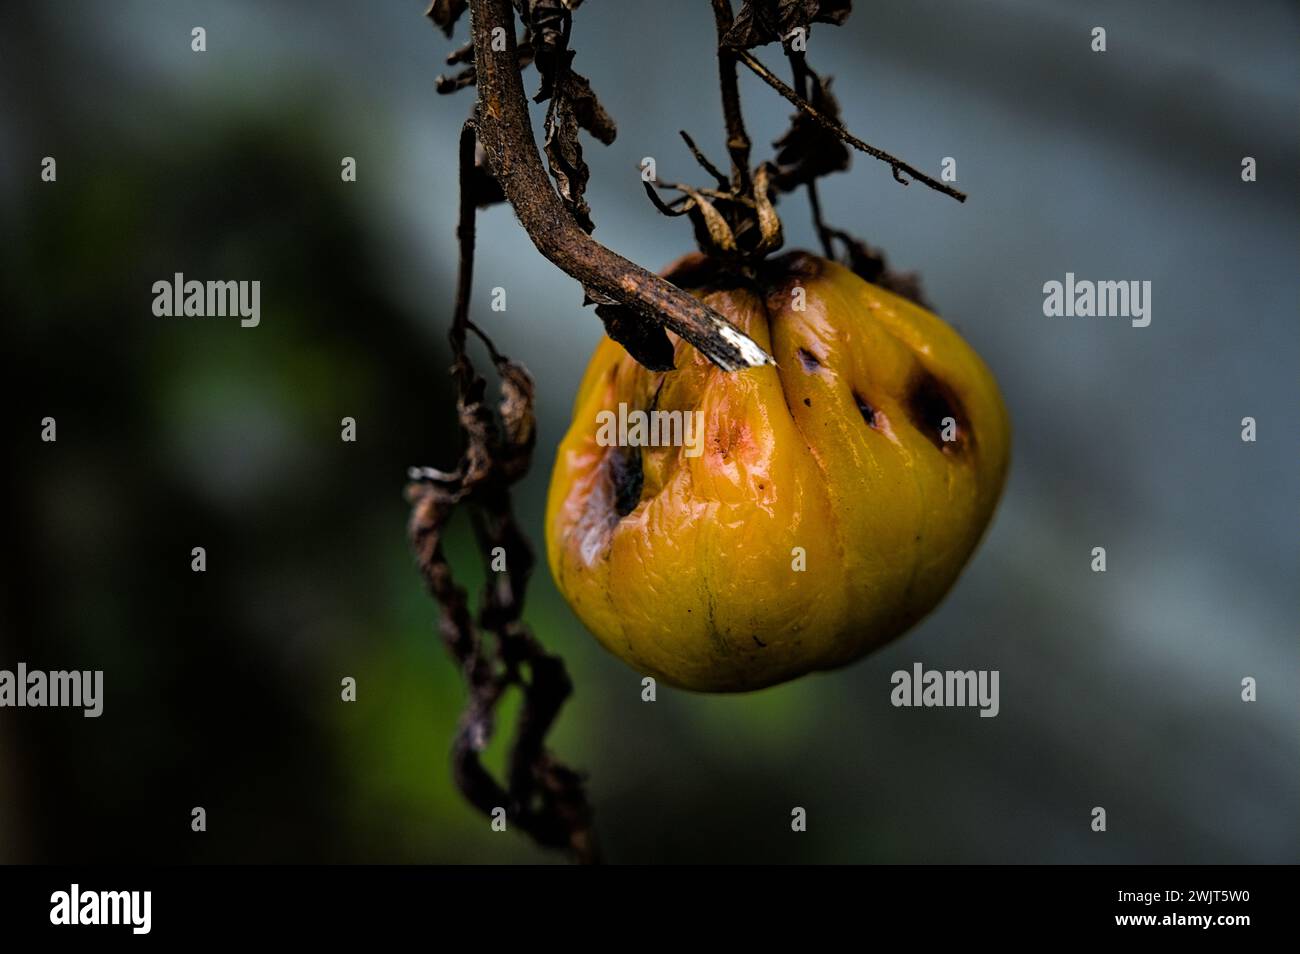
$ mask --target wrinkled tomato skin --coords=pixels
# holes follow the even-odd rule
[[[1009,463],[1010,421],[996,382],[982,359],[950,326],[932,313],[827,261],[801,252],[767,263],[757,282],[711,282],[692,291],[774,355],[776,365],[724,373],[676,337],[674,372],[649,372],[608,337],[599,343],[579,387],[571,425],[559,448],[548,495],[546,533],[548,561],[556,583],[576,614],[606,648],[638,671],[686,689],[717,692],[754,690],[846,664],[902,635],[947,594],[985,531],[1001,493]],[[698,413],[694,446],[617,446],[600,427],[622,404],[628,410]],[[680,282],[701,264],[693,258],[668,273]]]

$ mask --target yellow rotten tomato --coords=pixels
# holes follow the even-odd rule
[[[897,637],[933,608],[953,584],[990,520],[1008,468],[1009,418],[990,370],[968,344],[939,317],[827,260],[794,252],[764,265],[757,283],[713,282],[696,255],[669,274],[772,353],[778,364],[731,372],[719,371],[690,344],[674,338],[676,371],[649,372],[608,337],[599,344],[579,388],[571,425],[559,449],[547,503],[546,538],[549,563],[559,589],[602,645],[636,669],[683,688],[710,692],[760,689],[812,671],[839,667]]]

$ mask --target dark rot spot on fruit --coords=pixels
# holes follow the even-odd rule
[[[811,407],[812,403],[810,398],[804,397],[803,402],[807,407]]]
[[[798,358],[804,370],[808,372],[815,372],[821,368],[821,362],[812,352],[800,347],[797,351]]]
[[[920,369],[909,384],[906,402],[907,413],[918,430],[941,451],[948,454],[963,453],[974,439],[963,406],[951,388],[928,371]],[[944,440],[945,429],[951,435],[951,440]]]
[[[783,314],[790,309],[792,290],[797,286],[806,287],[821,277],[824,271],[822,260],[803,252],[792,252],[764,262],[758,269],[758,283],[766,293],[764,297],[767,309],[772,314]]]
[[[878,428],[877,412],[874,407],[859,394],[855,391],[853,395],[855,403],[864,421],[870,426],[874,428]]]
[[[639,502],[643,487],[644,477],[640,447],[615,447],[607,457],[610,479],[614,493],[614,508],[620,519],[634,510]]]
[[[796,250],[777,257],[769,261],[763,270],[763,276],[774,285],[786,285],[798,282],[809,282],[821,277],[824,271],[822,260],[805,252]]]

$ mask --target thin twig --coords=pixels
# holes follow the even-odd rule
[[[679,130],[679,133],[699,165],[717,180],[720,189],[725,190],[734,187],[725,175],[713,165],[697,146],[691,136],[684,130]]]
[[[625,305],[642,320],[665,325],[693,345],[721,369],[730,370],[775,363],[771,356],[722,316],[691,295],[601,245],[579,227],[554,190],[544,168],[533,135],[515,50],[513,9],[509,0],[470,0],[477,81],[476,123],[491,169],[534,245],[547,259],[581,283],[590,297]],[[493,43],[495,30],[503,42]]]
[[[967,197],[964,193],[936,180],[900,159],[863,141],[852,134],[839,123],[821,114],[807,101],[747,51],[739,49],[735,54],[737,59],[786,99],[820,125],[843,141],[866,154],[889,164],[895,180],[905,185],[909,184],[900,173],[906,173],[926,185],[961,202],[965,201]]]
[[[807,179],[806,187],[814,226],[825,257],[834,260],[833,244],[823,217],[817,185],[817,181],[815,177]],[[791,64],[795,88],[802,99],[808,101],[810,92],[808,84],[809,72],[805,54],[787,45],[785,49],[787,57]]]
[[[749,163],[751,144],[744,125],[738,86],[735,54],[722,46],[722,38],[733,26],[733,15],[730,0],[712,0],[718,44],[717,56],[723,109],[727,132],[727,146],[732,165],[732,187],[739,194],[749,194],[751,186],[750,182]]]
[[[473,276],[476,220],[476,205],[470,181],[474,164],[477,137],[473,122],[469,120],[463,125],[459,140],[458,165],[461,174],[458,221],[456,232],[459,248],[459,261],[455,302],[449,338],[455,361],[454,370],[461,399],[467,396],[471,375],[465,355],[465,340],[469,319],[469,302]]]

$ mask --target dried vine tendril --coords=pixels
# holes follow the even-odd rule
[[[507,201],[542,255],[578,281],[611,337],[646,367],[663,372],[674,367],[669,329],[726,371],[772,363],[771,356],[719,314],[674,284],[619,256],[591,237],[595,226],[585,194],[589,178],[580,133],[609,145],[617,130],[587,78],[574,70],[573,15],[579,0],[434,0],[426,14],[450,38],[466,10],[471,14],[471,39],[445,58],[458,72],[437,79],[438,93],[476,88],[475,110],[460,135],[459,272],[450,338],[462,449],[455,469],[412,468],[406,494],[412,507],[409,532],[421,574],[441,609],[440,632],[467,685],[468,698],[452,748],[453,775],[465,798],[485,815],[504,808],[511,823],[544,847],[563,850],[580,862],[599,860],[583,777],[560,761],[546,748],[546,736],[573,688],[562,660],[546,651],[522,620],[525,591],[535,558],[514,514],[510,489],[529,471],[536,435],[533,382],[524,366],[502,355],[469,315],[477,209]],[[690,217],[699,244],[720,266],[744,275],[782,244],[782,227],[774,206],[781,194],[807,188],[815,226],[827,257],[838,258],[863,277],[923,303],[916,277],[891,273],[881,252],[822,222],[817,180],[849,166],[848,146],[887,163],[897,181],[907,184],[904,174],[962,202],[965,195],[850,134],[840,122],[837,104],[825,81],[805,61],[806,40],[813,24],[842,24],[850,13],[851,0],[746,0],[734,17],[730,0],[710,0],[718,39],[719,76],[731,169],[724,174],[683,131],[686,147],[714,182],[707,187],[647,181],[646,192],[662,214]],[[790,130],[776,142],[774,158],[750,168],[751,145],[741,113],[736,70],[742,64],[797,107]],[[468,594],[455,580],[442,541],[450,517],[459,508],[468,508],[488,577],[477,614],[470,613]],[[494,778],[480,760],[494,733],[497,706],[512,687],[524,695],[504,781]],[[470,332],[483,339],[499,381],[501,398],[494,407],[465,347]],[[532,131],[521,74],[531,66],[540,80],[532,101],[545,104],[544,164]],[[749,51],[779,41],[792,66],[793,87],[778,79]],[[506,553],[507,570],[494,570],[492,553]],[[666,202],[658,190],[678,192]]]

